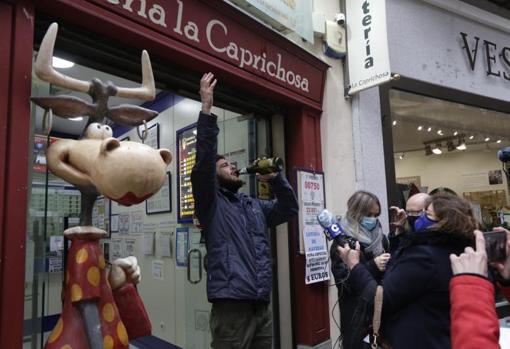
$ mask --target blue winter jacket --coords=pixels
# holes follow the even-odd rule
[[[270,182],[276,199],[271,201],[255,199],[241,193],[234,193],[219,186],[217,181],[215,157],[217,153],[217,136],[219,132],[216,116],[200,113],[197,125],[196,163],[192,171],[191,178],[195,203],[195,214],[204,227],[208,260],[207,271],[207,292],[209,301],[224,299],[263,301],[269,302],[272,285],[271,251],[267,232],[267,228],[286,222],[298,212],[298,205],[294,192],[285,178],[280,174]]]

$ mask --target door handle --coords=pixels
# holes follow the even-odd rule
[[[191,249],[188,251],[187,266],[187,276],[188,280],[191,284],[195,284],[199,283],[202,279],[202,254],[200,250],[198,249]],[[199,275],[197,280],[192,280],[191,277],[191,257],[193,253],[198,253],[198,257],[199,261],[198,260]]]

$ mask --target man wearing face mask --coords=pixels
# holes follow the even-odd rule
[[[380,204],[378,198],[372,193],[365,191],[356,191],[349,199],[347,203],[347,213],[339,222],[346,234],[360,242],[361,248],[361,261],[376,280],[381,281],[388,262],[390,258],[388,240],[378,219],[380,212]],[[347,267],[341,260],[337,250],[338,241],[334,240],[330,251],[332,272],[334,276],[339,298],[342,340],[343,349],[350,349],[369,348],[368,344],[364,343],[363,339],[366,335],[368,312],[367,303],[363,302],[364,295],[360,295],[351,289],[349,273]]]
[[[418,193],[409,197],[406,203],[406,207],[405,211],[394,206],[389,209],[394,213],[393,221],[389,223],[394,230],[390,234],[390,238],[394,235],[396,236],[406,231],[411,232],[415,232],[415,224],[416,220],[420,217],[425,210],[427,203],[430,199],[430,195],[426,193]]]
[[[195,214],[203,227],[208,255],[207,270],[207,296],[212,305],[210,324],[212,339],[211,348],[236,348],[263,349],[272,347],[272,314],[269,305],[272,288],[272,278],[271,251],[268,236],[268,228],[285,222],[298,213],[298,203],[292,188],[280,172],[257,177],[269,183],[277,199],[271,200],[259,200],[237,192],[244,182],[239,178],[235,168],[222,156],[217,154],[218,134],[217,116],[211,113],[213,101],[213,92],[216,82],[213,74],[207,73],[201,78],[200,89],[202,107],[197,124],[196,163],[192,171],[191,178],[195,203]]]

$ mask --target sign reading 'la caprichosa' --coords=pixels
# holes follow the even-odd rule
[[[169,1],[160,4],[150,0],[101,0],[110,4],[115,5],[125,13],[131,13],[151,22],[173,36],[178,36],[202,48],[205,41],[209,49],[235,62],[239,68],[251,71],[256,71],[285,83],[304,92],[309,92],[309,78],[286,66],[284,59],[285,55],[280,52],[267,52],[251,50],[241,43],[239,35],[236,35],[235,30],[229,30],[229,25],[223,21],[215,18],[210,18],[204,21],[204,15],[198,11],[186,11],[186,6],[191,7],[190,2],[181,0]],[[189,18],[193,15],[197,18]]]

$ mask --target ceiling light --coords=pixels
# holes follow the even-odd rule
[[[64,69],[73,67],[75,63],[74,62],[59,58],[54,56],[52,59],[52,66],[55,68],[60,68]]]
[[[403,160],[403,159],[405,155],[405,153],[401,153],[403,154],[399,155],[399,159],[402,160]]]
[[[68,118],[68,120],[75,121],[82,121],[83,119],[83,117],[81,116],[77,117]]]
[[[395,119],[392,123],[393,126],[396,126],[397,125],[397,121]]]
[[[443,134],[442,130],[438,130],[437,133],[439,135],[443,135]]]
[[[425,154],[426,156],[434,154],[432,152],[432,149],[430,145],[426,145],[425,148]]]
[[[452,134],[455,136],[457,136],[458,132],[456,131]]]
[[[468,138],[471,140],[474,139],[474,135],[472,135]]]
[[[502,142],[501,139],[499,139],[495,142],[497,143],[498,143],[498,144]]]
[[[459,139],[458,144],[456,148],[456,149],[461,150],[465,150],[467,149],[466,144],[464,139]]]
[[[484,140],[485,142],[489,142],[490,140],[489,136],[488,138],[487,136]]]
[[[428,127],[427,132],[430,132],[432,129],[432,127]]]
[[[453,141],[449,140],[448,142],[447,140],[447,150],[450,152],[455,150],[456,148],[454,144],[453,145]]]
[[[437,155],[443,154],[442,153],[441,146],[441,143],[436,143],[435,147],[432,150],[433,153]]]
[[[423,129],[423,126],[419,125],[421,126],[418,126],[417,130],[420,131]]]

